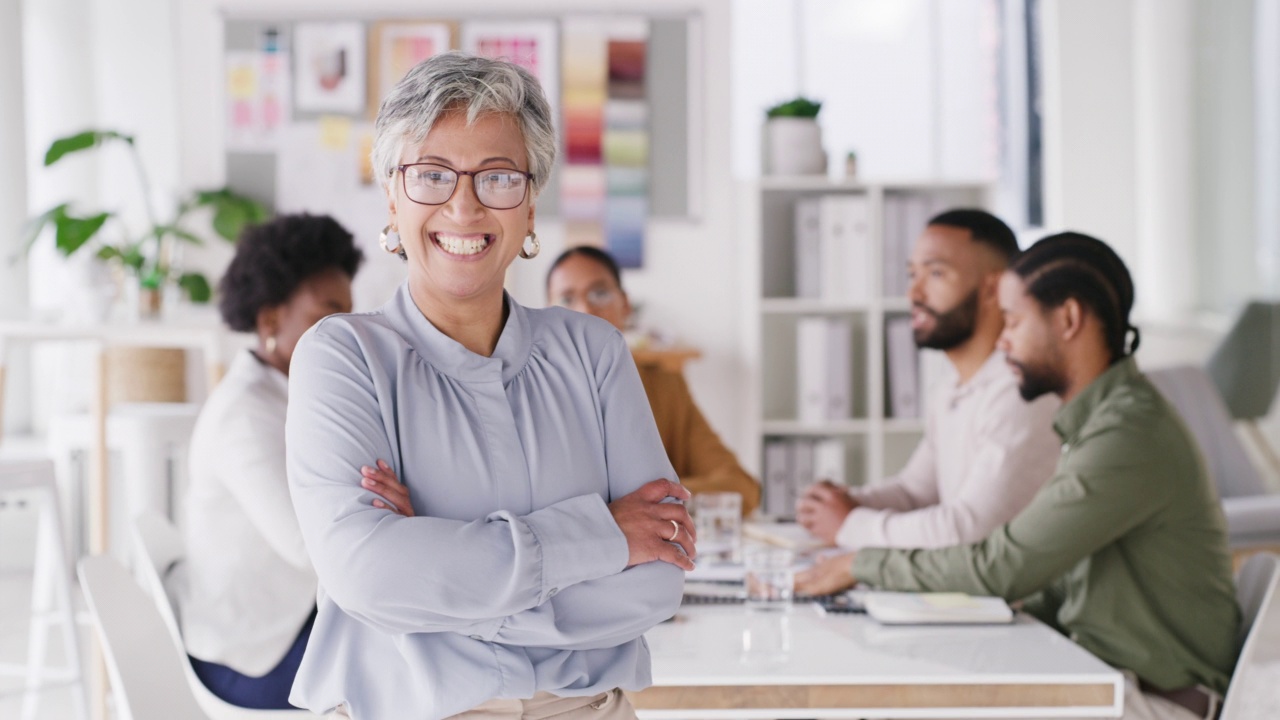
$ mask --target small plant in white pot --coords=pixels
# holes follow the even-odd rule
[[[770,175],[799,175],[822,174],[826,172],[827,160],[822,144],[821,128],[816,119],[821,107],[821,103],[801,97],[771,107],[766,112],[765,135],[765,172]]]

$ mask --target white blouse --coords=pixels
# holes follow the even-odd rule
[[[353,718],[445,718],[495,698],[528,698],[540,691],[583,697],[617,687],[636,690],[650,684],[650,659],[642,633],[673,615],[681,600],[683,571],[660,561],[627,568],[628,544],[606,505],[651,480],[675,477],[660,440],[638,373],[621,334],[604,320],[562,309],[529,310],[507,297],[508,318],[492,357],[476,355],[439,331],[422,315],[404,284],[393,299],[372,314],[329,316],[303,337],[292,360],[287,431],[289,481],[304,537],[320,578],[319,612],[291,697],[292,703],[323,713],[344,702]],[[371,505],[374,495],[359,485],[359,466],[385,458],[408,487],[417,517],[406,518]]]
[[[234,358],[225,377],[212,392],[197,421],[190,446],[190,485],[186,500],[183,527],[187,553],[183,581],[176,584],[181,622],[188,653],[203,660],[220,663],[249,676],[260,676],[275,667],[290,648],[315,605],[317,583],[289,495],[285,466],[285,426],[288,384],[286,376],[245,351]]]

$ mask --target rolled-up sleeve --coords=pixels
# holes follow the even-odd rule
[[[328,322],[316,326],[299,344],[291,363],[290,398],[286,428],[289,486],[302,532],[322,587],[344,612],[381,630],[394,633],[456,631],[492,638],[508,617],[539,606],[565,588],[619,573],[627,563],[627,544],[602,498],[594,493],[573,497],[521,516],[500,510],[474,522],[430,517],[405,518],[372,505],[375,495],[360,486],[360,467],[378,458],[394,458],[390,438],[395,426],[392,403],[382,403],[358,339],[345,331],[330,332]]]

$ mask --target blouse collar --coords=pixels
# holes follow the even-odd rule
[[[430,322],[413,301],[406,281],[384,309],[393,318],[413,348],[437,370],[456,379],[466,381],[488,380],[500,375],[503,385],[509,382],[523,369],[531,353],[532,341],[527,310],[504,291],[503,299],[508,309],[508,316],[492,356],[486,357],[473,352],[446,335]]]

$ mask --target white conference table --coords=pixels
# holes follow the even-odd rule
[[[676,619],[646,633],[653,661],[653,687],[628,695],[643,720],[710,720],[780,718],[1069,718],[1121,716],[1124,676],[1048,627],[1021,613],[1011,625],[967,626],[883,626],[863,614],[825,614],[812,604],[799,604],[784,618],[750,613],[741,605],[699,605],[682,607]]]

